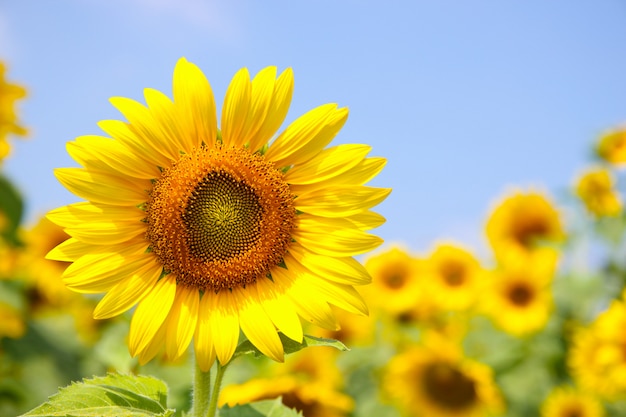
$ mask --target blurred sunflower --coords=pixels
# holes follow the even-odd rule
[[[486,225],[486,235],[497,259],[505,263],[510,256],[516,257],[520,254],[534,256],[546,256],[550,257],[555,255],[555,250],[544,244],[561,242],[565,235],[559,212],[544,194],[532,192],[515,192],[502,200],[490,215]]]
[[[365,259],[365,267],[373,279],[370,285],[364,287],[362,292],[373,309],[398,317],[412,314],[416,308],[426,301],[426,294],[424,287],[423,261],[411,255],[405,250],[399,247],[392,247]]]
[[[553,309],[553,300],[551,286],[554,271],[550,262],[527,262],[511,263],[496,269],[493,273],[489,286],[486,290],[481,304],[483,309],[496,325],[506,332],[516,336],[521,336],[541,330],[546,324]]]
[[[602,403],[595,397],[587,393],[569,386],[562,386],[554,389],[545,400],[541,407],[541,417],[602,417],[605,415]]]
[[[383,388],[387,396],[408,416],[422,415],[432,417],[474,417],[490,415],[501,411],[503,407],[502,398],[494,382],[492,370],[485,365],[464,357],[458,348],[440,339],[437,343],[428,342],[423,346],[417,346],[400,353],[389,362],[383,381]]]
[[[182,356],[193,338],[199,368],[207,371],[217,356],[222,365],[230,360],[238,342],[240,329],[261,352],[279,362],[285,354],[276,330],[299,342],[304,337],[299,317],[325,328],[338,329],[329,303],[356,314],[367,314],[367,307],[353,286],[371,282],[368,273],[353,257],[378,247],[382,239],[366,232],[385,221],[370,209],[389,195],[390,190],[365,186],[385,165],[385,159],[366,157],[371,148],[364,145],[342,145],[326,148],[345,123],[349,111],[334,104],[321,105],[300,117],[269,143],[286,116],[292,96],[293,74],[289,68],[277,77],[276,67],[263,68],[251,81],[247,69],[238,71],[226,92],[219,131],[217,125],[216,108],[210,84],[198,67],[180,58],[173,76],[173,101],[159,91],[145,89],[146,106],[126,98],[110,99],[129,122],[107,120],[98,124],[111,137],[83,136],[68,144],[68,152],[83,167],[58,169],[54,172],[61,183],[86,201],[53,210],[48,216],[72,237],[49,254],[50,259],[73,262],[64,273],[64,281],[72,290],[88,293],[107,292],[94,311],[95,318],[113,317],[137,305],[130,325],[129,350],[143,364],[155,356],[162,346],[170,360]]]
[[[26,330],[26,326],[22,312],[21,312],[13,306],[7,303],[0,301],[0,340],[4,337],[14,338],[19,338],[23,336]]]
[[[446,310],[466,310],[473,305],[484,286],[485,278],[485,273],[478,261],[470,252],[460,247],[450,244],[439,244],[426,261],[426,268],[428,275],[427,283],[431,295],[436,299],[436,303]]]
[[[341,309],[333,309],[333,313],[337,318],[340,325],[340,329],[336,330],[317,328],[312,329],[308,332],[314,336],[339,340],[350,347],[357,346],[362,346],[370,344],[374,342],[377,322],[377,312],[371,313],[367,316],[351,314]]]
[[[242,384],[232,384],[225,387],[220,393],[219,406],[229,405],[229,406],[282,397],[282,401],[286,406],[297,410],[307,417],[341,417],[349,415],[354,406],[353,400],[348,396],[328,387],[324,384],[314,383],[303,383],[293,376],[285,375],[275,378],[259,378],[250,380]]]
[[[621,128],[617,128],[606,132],[601,136],[596,146],[596,154],[602,159],[614,165],[621,165],[626,163],[626,129]]]
[[[8,83],[5,77],[6,69],[5,63],[0,60],[0,163],[10,152],[10,147],[7,141],[7,137],[9,134],[23,136],[27,134],[27,130],[18,124],[18,117],[15,110],[15,102],[20,99],[26,97],[26,89],[20,85]]]
[[[597,216],[616,216],[620,214],[622,209],[622,203],[619,195],[615,189],[615,180],[607,169],[601,168],[597,168],[588,171],[581,176],[577,181],[575,187],[576,194],[582,201],[589,212]]]
[[[590,326],[577,329],[574,335],[571,348],[568,353],[568,364],[572,374],[580,387],[588,392],[596,394],[606,399],[614,399],[618,396],[626,394],[626,335],[624,331],[626,327],[626,306],[623,300],[615,300],[608,309],[599,315]]]

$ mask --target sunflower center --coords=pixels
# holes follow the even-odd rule
[[[218,147],[209,149],[203,147],[183,155],[154,182],[146,208],[148,228],[146,236],[151,248],[163,266],[165,272],[175,274],[178,283],[199,289],[214,291],[248,285],[269,274],[270,268],[280,263],[291,241],[291,234],[296,225],[296,215],[291,192],[280,171],[258,154],[253,154],[244,149]]]
[[[579,407],[575,406],[571,406],[570,408],[564,410],[564,412],[560,415],[563,417],[582,417],[584,416],[583,412]]]
[[[426,393],[437,405],[448,410],[456,411],[462,410],[472,406],[477,400],[477,395],[475,381],[467,377],[464,373],[448,364],[444,363],[435,363],[426,368],[423,381],[423,387]]]
[[[515,305],[520,307],[524,307],[528,305],[532,301],[534,293],[532,289],[527,285],[522,284],[524,283],[519,283],[510,288],[508,295],[511,302]]]
[[[515,240],[522,246],[526,248],[530,248],[537,243],[537,241],[548,236],[550,229],[547,223],[541,219],[529,219],[516,225],[514,232]]]
[[[461,286],[465,282],[465,278],[466,272],[464,266],[456,262],[447,262],[441,266],[441,274],[446,284],[452,287]]]

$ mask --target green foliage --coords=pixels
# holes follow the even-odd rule
[[[283,404],[281,398],[276,399],[256,402],[248,404],[231,407],[226,406],[220,410],[220,417],[295,417],[302,416],[301,413],[287,407]]]
[[[280,332],[279,336],[282,343],[285,354],[289,354],[297,352],[307,347],[322,346],[333,347],[341,351],[345,351],[349,350],[344,344],[337,340],[305,335],[301,343],[290,339]],[[234,357],[245,355],[252,355],[255,357],[260,357],[264,356],[248,339],[239,344],[233,356]]]
[[[104,416],[129,417],[154,416],[170,416],[175,412],[166,406],[167,390],[165,383],[152,377],[130,375],[110,374],[105,377],[99,377],[84,380],[61,389],[58,393],[49,398],[49,401],[23,415],[22,417],[38,417],[71,416],[81,417]]]
[[[21,244],[17,232],[22,218],[24,207],[22,197],[18,191],[5,176],[0,173],[0,214],[6,219],[0,219],[0,236],[8,243],[14,246],[18,246]],[[6,224],[1,224],[5,222],[6,220]]]

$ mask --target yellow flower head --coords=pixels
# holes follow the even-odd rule
[[[389,363],[383,381],[383,387],[386,395],[408,416],[422,415],[432,417],[474,417],[492,415],[489,413],[500,412],[503,406],[501,396],[494,382],[492,370],[485,365],[464,357],[459,350],[443,342],[435,345],[416,346],[397,355]]]
[[[569,386],[562,386],[554,389],[545,400],[541,407],[541,417],[604,417],[605,413],[601,402],[595,397],[587,393]]]
[[[516,336],[521,336],[535,332],[545,327],[553,308],[553,301],[551,287],[554,269],[552,263],[535,261],[536,262],[512,263],[500,267],[494,271],[489,287],[485,293],[484,298],[481,304],[487,314],[493,320],[496,325],[506,332]]]
[[[28,132],[18,124],[18,118],[15,109],[15,102],[20,99],[26,96],[26,90],[21,86],[7,82],[5,76],[6,68],[4,63],[0,60],[0,162],[10,153],[10,147],[7,141],[7,136],[11,134],[23,136]]]
[[[254,379],[242,384],[230,384],[220,392],[219,403],[220,407],[227,405],[231,406],[269,399],[282,397],[282,401],[286,406],[297,410],[307,417],[340,417],[347,416],[354,408],[353,400],[348,396],[323,384],[301,382],[295,376],[286,375],[274,378],[262,378]]]
[[[23,315],[20,311],[11,305],[0,301],[0,340],[4,337],[15,338],[19,338],[23,336],[26,330],[26,326]]]
[[[434,250],[426,262],[426,268],[428,276],[426,284],[428,285],[430,294],[443,309],[450,310],[466,310],[473,305],[484,286],[485,274],[477,259],[468,251],[458,246],[450,244],[440,244]]]
[[[596,152],[599,157],[608,162],[615,165],[621,165],[626,163],[626,129],[621,128],[617,128],[605,132],[600,138],[596,146]]]
[[[367,232],[384,221],[370,209],[385,199],[391,190],[363,185],[380,172],[386,160],[367,156],[371,148],[362,144],[327,147],[347,119],[348,110],[329,103],[308,111],[271,140],[287,115],[293,88],[293,74],[289,68],[279,75],[275,67],[264,68],[251,80],[246,68],[236,73],[225,95],[219,130],[212,88],[200,69],[183,58],[179,60],[173,73],[173,100],[156,90],[145,89],[146,106],[124,97],[110,100],[128,121],[106,120],[98,124],[111,137],[83,136],[68,144],[68,152],[83,167],[57,169],[54,174],[65,187],[86,201],[55,209],[48,216],[72,237],[47,255],[52,259],[73,262],[64,273],[64,281],[72,290],[89,293],[107,292],[94,311],[95,318],[109,318],[137,306],[130,325],[129,350],[142,364],[154,357],[162,346],[170,360],[182,356],[193,338],[198,365],[208,371],[216,356],[222,364],[231,360],[241,330],[264,355],[281,362],[284,354],[277,330],[294,340],[303,340],[300,318],[325,328],[338,329],[330,304],[356,314],[367,314],[367,306],[353,287],[371,282],[366,270],[352,257],[377,248],[382,239]]]
[[[544,243],[553,243],[561,241],[565,236],[559,213],[549,199],[543,194],[531,191],[526,193],[520,192],[513,193],[500,202],[490,215],[486,227],[487,238],[497,258],[504,261],[510,256],[527,255],[534,255],[535,253],[554,252],[552,248],[546,247]]]
[[[609,171],[603,168],[597,168],[588,171],[579,178],[576,183],[575,188],[576,195],[582,200],[589,212],[597,216],[615,216],[620,214],[622,209],[622,203],[619,195],[615,189],[615,182]]]
[[[615,300],[608,309],[599,315],[589,327],[579,328],[574,335],[572,347],[568,354],[568,364],[574,377],[580,386],[587,391],[608,399],[614,399],[618,396],[626,395],[626,335],[623,330],[626,326],[626,304],[621,300]]]
[[[417,307],[425,297],[424,285],[423,262],[411,255],[405,250],[399,247],[393,247],[368,258],[365,262],[365,267],[372,277],[372,283],[363,289],[365,295],[369,302],[375,309],[397,316],[409,313]]]

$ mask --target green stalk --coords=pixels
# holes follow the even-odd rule
[[[211,388],[211,381],[210,370],[206,372],[202,371],[198,365],[197,361],[194,360],[195,368],[194,374],[192,407],[190,415],[194,417],[205,417],[207,414],[210,402]]]
[[[226,368],[229,365],[227,364],[223,366],[217,360],[217,371],[213,387],[213,391],[211,395],[208,413],[207,417],[216,417],[218,400],[221,387],[222,381]]]

